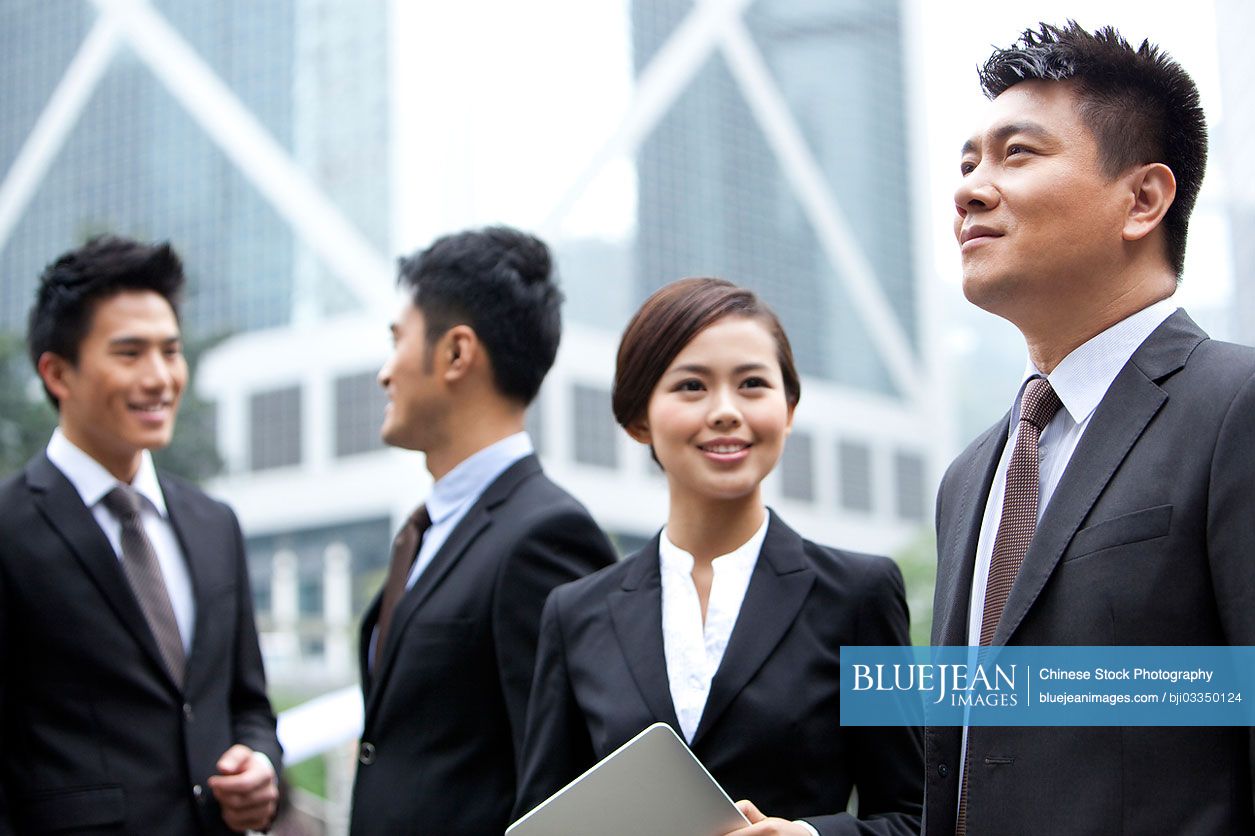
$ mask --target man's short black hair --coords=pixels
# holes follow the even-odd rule
[[[49,351],[74,364],[78,362],[81,343],[88,333],[95,308],[100,301],[126,291],[152,291],[163,297],[170,305],[177,319],[185,280],[180,259],[168,243],[148,244],[117,236],[101,236],[63,254],[45,268],[40,278],[35,301],[28,315],[27,343],[31,361],[37,368],[40,355]],[[57,399],[44,388],[54,407],[58,406]]]
[[[534,399],[555,358],[561,335],[560,308],[563,298],[553,280],[553,263],[548,247],[538,238],[510,228],[498,226],[440,237],[425,250],[400,260],[398,284],[410,291],[413,303],[424,315],[428,344],[432,345],[453,326],[460,324],[470,325],[487,350],[498,392],[527,406]]]
[[[1096,137],[1105,173],[1113,178],[1135,166],[1156,162],[1168,165],[1176,179],[1178,192],[1163,221],[1168,257],[1179,279],[1183,273],[1188,224],[1204,175],[1207,156],[1207,128],[1196,85],[1183,68],[1147,39],[1136,50],[1111,26],[1090,33],[1071,20],[1062,28],[1042,23],[1038,31],[1028,30],[1008,49],[996,49],[979,71],[981,86],[991,100],[1022,80],[1075,81],[1081,118]]]

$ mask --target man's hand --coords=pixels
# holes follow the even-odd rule
[[[220,774],[209,778],[208,783],[221,808],[223,819],[227,826],[236,831],[263,830],[271,825],[277,810],[278,798],[277,780],[274,768],[265,757],[258,754],[243,744],[234,744],[220,757],[216,765]]]
[[[727,836],[812,836],[813,831],[804,826],[794,822],[778,818],[768,818],[751,802],[747,800],[736,801],[736,806],[750,822],[749,826],[734,831]]]

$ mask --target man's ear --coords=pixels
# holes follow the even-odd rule
[[[47,390],[60,402],[64,400],[69,394],[69,387],[66,381],[66,376],[74,370],[74,366],[65,358],[50,351],[41,353],[36,365],[37,372]]]
[[[450,382],[464,378],[476,364],[482,348],[477,336],[470,326],[462,324],[454,326],[441,337],[436,348],[437,354],[445,380]]]
[[[1159,226],[1174,201],[1176,193],[1176,180],[1170,168],[1162,163],[1151,163],[1139,167],[1127,176],[1132,199],[1122,232],[1125,241],[1137,241],[1143,239]]]

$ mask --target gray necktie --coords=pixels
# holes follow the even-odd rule
[[[156,553],[144,530],[140,515],[140,496],[129,486],[117,486],[103,498],[104,505],[121,521],[121,543],[123,568],[173,680],[181,686],[184,680],[186,659],[181,636]]]

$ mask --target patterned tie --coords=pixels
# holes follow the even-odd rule
[[[1019,430],[1006,475],[1002,512],[994,544],[985,594],[979,645],[990,647],[1010,592],[1036,529],[1039,503],[1040,477],[1038,450],[1041,432],[1061,407],[1061,401],[1048,380],[1039,377],[1029,380],[1022,397]],[[970,745],[966,754],[956,827],[956,836],[966,836],[968,784],[971,762]]]
[[[424,534],[432,522],[424,504],[414,511],[394,538],[390,565],[377,622],[374,658],[376,665],[384,648],[388,630],[396,607],[405,591],[409,574],[417,556],[418,549]]]
[[[186,658],[182,639],[156,553],[144,530],[140,514],[141,500],[134,488],[118,485],[103,498],[106,508],[121,521],[121,544],[123,568],[172,678],[182,687],[184,680]]]

